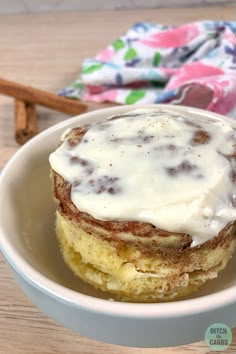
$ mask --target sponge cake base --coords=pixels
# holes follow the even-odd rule
[[[231,257],[236,246],[235,232],[233,225],[226,229],[227,237],[221,237],[221,242],[215,244],[214,247],[202,247],[190,250],[192,263],[181,261],[181,257],[185,257],[184,250],[177,261],[168,257],[159,254],[153,255],[142,254],[138,248],[131,244],[124,245],[123,241],[121,247],[117,247],[117,243],[98,237],[96,233],[87,232],[81,227],[79,222],[71,219],[57,211],[56,216],[56,232],[62,254],[66,263],[73,272],[83,280],[97,288],[112,294],[114,299],[123,301],[142,302],[159,302],[175,300],[185,296],[195,291],[208,280],[217,277],[219,271],[225,268],[228,261]]]

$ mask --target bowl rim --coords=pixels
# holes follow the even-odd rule
[[[190,299],[169,302],[157,303],[136,303],[112,301],[83,294],[65,287],[48,278],[28,263],[17,251],[8,239],[3,230],[0,216],[0,249],[6,260],[15,271],[29,283],[50,296],[62,302],[81,308],[98,313],[120,317],[128,317],[156,319],[157,318],[182,317],[212,311],[236,303],[236,286],[234,285],[226,289],[221,290],[214,293]],[[19,149],[10,159],[5,166],[0,176],[0,191],[3,187],[4,181],[10,171],[14,161],[23,155],[27,151],[34,148],[42,140],[46,138],[51,134],[64,128],[83,123],[88,119],[99,114],[103,114],[107,116],[138,108],[158,108],[169,109],[186,113],[193,113],[202,116],[220,120],[224,119],[236,127],[236,123],[234,120],[215,113],[191,107],[162,104],[150,105],[149,104],[136,106],[118,106],[100,109],[88,112],[82,114],[59,123],[45,130],[32,139]],[[1,207],[1,196],[0,198],[0,209]]]

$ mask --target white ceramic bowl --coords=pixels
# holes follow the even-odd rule
[[[111,115],[125,112],[134,108],[123,106],[90,112],[65,121],[43,132],[26,144],[14,155],[5,168],[0,178],[0,248],[18,283],[31,300],[45,313],[67,327],[79,332],[81,334],[99,340],[122,345],[140,347],[159,347],[179,345],[198,341],[204,338],[204,334],[208,326],[217,322],[222,322],[231,327],[236,326],[236,254],[218,278],[209,282],[197,293],[185,300],[168,303],[147,304],[137,303],[124,303],[109,300],[109,295],[97,291],[74,276],[64,264],[58,249],[54,231],[54,205],[51,194],[48,157],[51,152],[57,147],[62,133],[66,128],[82,124],[103,120]],[[168,106],[174,110],[183,111],[195,116],[204,116],[222,119],[221,116],[201,110],[184,107]]]

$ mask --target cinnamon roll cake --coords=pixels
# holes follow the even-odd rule
[[[224,269],[232,255],[236,246],[236,131],[231,124],[223,119],[197,118],[177,112],[170,108],[162,109],[146,109],[140,108],[89,126],[76,127],[65,133],[61,145],[50,155],[51,173],[53,192],[57,207],[56,216],[56,232],[62,254],[66,263],[76,275],[93,286],[111,294],[113,298],[121,301],[156,302],[175,300],[192,293],[209,280],[215,278]]]

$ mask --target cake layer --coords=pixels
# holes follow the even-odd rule
[[[164,246],[161,252],[155,254],[145,254],[140,251],[140,243],[127,243],[121,239],[117,240],[104,239],[100,234],[101,230],[94,225],[90,226],[86,232],[81,220],[73,220],[57,212],[56,231],[62,254],[66,263],[75,274],[85,281],[99,289],[111,293],[114,299],[125,301],[146,302],[154,302],[175,300],[184,297],[196,290],[208,280],[217,277],[219,271],[223,270],[232,255],[236,245],[235,232],[233,225],[227,228],[218,239],[218,244],[208,240],[208,247],[190,248],[179,253],[169,249],[164,253]],[[130,235],[129,240],[134,236]]]

